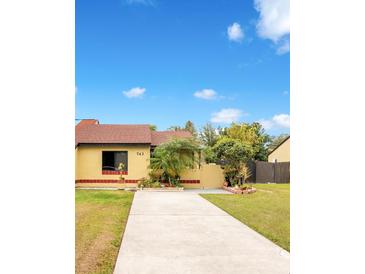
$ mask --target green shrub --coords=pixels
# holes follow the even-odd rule
[[[175,186],[176,187],[181,187],[181,182],[179,178],[170,178],[171,185]]]
[[[157,181],[156,181],[152,183],[151,186],[153,188],[160,188],[161,186],[159,182]]]
[[[138,181],[138,186],[139,188],[144,187],[149,187],[150,183],[149,179],[145,178],[143,178]]]
[[[146,188],[159,188],[161,187],[159,182],[155,180],[151,179],[143,178],[138,182],[138,187],[141,188],[141,187]]]
[[[150,179],[154,180],[155,181],[160,181],[162,179],[163,171],[164,170],[151,170],[148,175]]]

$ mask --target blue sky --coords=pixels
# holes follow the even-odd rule
[[[192,120],[198,128],[210,121],[216,126],[225,126],[233,121],[240,122],[260,121],[270,134],[289,133],[290,103],[289,0],[212,0],[208,1],[178,0],[76,0],[76,118],[96,118],[102,123],[149,123],[157,125],[159,130],[163,130],[172,125],[182,125],[188,120]]]

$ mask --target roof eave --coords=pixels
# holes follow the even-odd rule
[[[284,139],[279,145],[276,145],[278,146],[267,155],[269,156],[270,155],[276,150],[285,142],[290,138],[290,135]]]

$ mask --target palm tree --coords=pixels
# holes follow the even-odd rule
[[[172,139],[172,140],[161,145],[156,148],[150,160],[150,167],[153,171],[162,170],[162,178],[167,180],[171,184],[178,185],[181,175],[182,171],[189,168],[193,168],[197,165],[198,160],[196,156],[200,149],[199,145],[192,139]]]

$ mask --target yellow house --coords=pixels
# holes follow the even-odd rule
[[[154,148],[162,143],[167,141],[173,137],[182,138],[188,138],[192,137],[191,133],[187,131],[151,131],[149,125],[115,125],[99,124],[99,120],[89,119],[85,119],[76,125],[75,132],[76,137],[75,148],[75,160],[76,168],[75,173],[76,181],[75,179],[76,187],[117,187],[136,186],[140,179],[148,177],[148,172],[149,160]],[[182,175],[181,180],[184,187],[191,188],[211,188],[222,187],[224,180],[224,175],[219,165],[202,165],[199,169],[188,170]],[[122,171],[117,170],[121,162],[124,167]],[[120,179],[121,174],[125,180]]]
[[[268,158],[268,162],[290,162],[290,136],[289,136],[281,142],[269,155]]]

